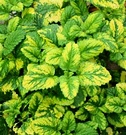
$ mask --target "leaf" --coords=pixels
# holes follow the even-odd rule
[[[23,3],[22,2],[18,2],[17,0],[16,4],[13,5],[11,9],[13,11],[18,11],[19,12],[23,11]]]
[[[90,13],[85,21],[82,26],[82,28],[85,32],[86,30],[86,33],[90,34],[95,33],[102,24],[103,19],[104,17],[102,13],[97,11],[97,12]]]
[[[77,135],[98,135],[97,131],[90,126],[86,124],[80,123],[78,123],[77,126],[75,133]]]
[[[39,118],[34,120],[33,122],[35,127],[34,126],[35,133],[43,135],[43,134],[46,135],[60,135],[59,129],[60,130],[61,129],[60,122],[60,120],[52,117],[42,117],[44,118]]]
[[[1,122],[0,127],[0,131],[1,135],[8,135],[8,128],[4,118],[2,117],[0,117],[0,124]]]
[[[17,45],[22,41],[22,38],[23,40],[25,36],[25,32],[23,30],[19,29],[19,30],[14,31],[9,34],[6,39],[4,43],[4,53],[3,51],[4,55],[7,55],[12,52]]]
[[[104,45],[106,50],[110,51],[111,52],[117,52],[118,50],[118,46],[114,38],[110,36],[106,33],[99,33],[95,35],[96,39],[100,40]]]
[[[27,89],[27,90],[31,90],[46,89],[50,88],[54,86],[58,83],[58,77],[56,76],[54,76],[55,71],[54,67],[47,64],[40,65],[34,64],[29,64],[28,67],[28,71],[26,75],[24,76],[23,83],[23,87]]]
[[[124,59],[122,59],[118,61],[118,65],[124,69],[126,70],[126,60]]]
[[[87,60],[94,57],[95,56],[96,56],[103,52],[104,48],[103,44],[101,44],[103,43],[98,40],[94,39],[84,39],[86,40],[79,41],[78,44],[80,51],[80,53],[83,59],[86,60]]]
[[[123,34],[124,30],[123,23],[120,21],[116,19],[112,19],[110,22],[110,24],[109,24],[112,35],[115,39],[117,39]]]
[[[8,101],[6,101],[3,105],[3,106],[5,109],[3,112],[3,116],[6,121],[9,128],[10,128],[14,125],[15,119],[16,118],[19,113],[20,115],[20,110],[22,103],[20,99],[12,99]]]
[[[77,110],[75,114],[75,118],[80,120],[83,121],[84,121],[88,118],[89,114],[87,110],[82,107],[80,107],[79,110]]]
[[[75,12],[72,6],[69,6],[65,7],[61,16],[61,24],[64,26],[68,20],[74,16],[75,14]]]
[[[13,76],[9,75],[8,76],[4,78],[2,82],[0,83],[0,87],[3,92],[5,93],[9,91],[15,90],[17,87],[17,76]]]
[[[62,130],[66,133],[70,133],[70,132],[75,130],[76,125],[74,115],[71,111],[67,111],[65,115],[64,116],[62,123]]]
[[[110,114],[109,115],[107,118],[110,124],[116,126],[114,127],[119,127],[120,128],[125,126],[123,122],[121,117],[119,116],[122,114],[112,113]]]
[[[67,44],[62,53],[60,64],[60,68],[63,70],[69,70],[74,72],[75,71],[76,71],[80,61],[80,55],[78,45],[72,42],[71,42]]]
[[[10,19],[8,23],[7,29],[8,33],[9,33],[16,30],[17,27],[19,23],[20,18],[19,17],[15,17],[11,19]]]
[[[29,102],[29,106],[28,109],[30,113],[34,116],[34,115],[37,110],[43,99],[43,97],[41,93],[37,92],[31,97],[31,98]]]
[[[60,61],[60,58],[62,53],[62,49],[60,48],[54,48],[50,50],[46,55],[46,60],[45,58],[46,63],[54,65],[58,65]]]
[[[28,0],[30,1],[24,0],[23,1],[23,5],[28,7],[29,6],[33,3],[33,0]]]
[[[91,120],[96,123],[98,124],[98,126],[101,130],[105,130],[107,126],[107,121],[105,115],[101,112],[100,111],[94,115],[91,116]]]
[[[100,86],[104,84],[109,82],[111,80],[111,76],[109,72],[103,67],[99,65],[89,62],[84,62],[82,63],[81,63],[77,73],[79,78],[80,84],[80,85],[84,86],[88,86],[86,85],[90,86],[94,85],[95,86]]]
[[[25,46],[21,48],[22,53],[30,60],[33,62],[38,62],[39,61],[40,49],[37,48],[39,47],[34,46],[36,47],[30,46]]]
[[[105,105],[111,112],[120,113],[121,113],[123,108],[121,107],[126,103],[118,97],[114,97],[112,98],[108,98]]]
[[[59,79],[61,80],[59,80],[60,82],[60,87],[62,92],[65,97],[69,99],[73,99],[75,96],[76,98],[76,96],[78,92],[79,86],[79,82],[78,77],[74,76],[69,77],[65,76],[61,76]]]

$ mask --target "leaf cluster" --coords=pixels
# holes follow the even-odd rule
[[[6,135],[10,133],[16,133],[20,135],[32,135],[36,134],[41,135],[96,135],[100,134],[111,135],[122,133],[119,131],[126,126],[126,46],[126,31],[125,8],[124,4],[126,0],[110,0],[108,1],[102,0],[36,0],[1,0],[0,3],[0,124],[0,133]],[[95,10],[92,10],[92,5]]]

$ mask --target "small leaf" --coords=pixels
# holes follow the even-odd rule
[[[7,29],[8,33],[9,33],[16,30],[17,27],[19,23],[20,18],[19,17],[15,17],[11,19],[10,19],[8,23]]]
[[[72,42],[71,42],[67,44],[62,53],[60,64],[61,69],[65,70],[76,71],[80,61],[80,55],[78,45]]]
[[[79,86],[79,82],[78,77],[74,76],[69,77],[65,76],[62,76],[58,79],[60,79],[60,87],[62,92],[65,97],[69,99],[73,99],[75,96],[76,98],[76,96],[78,92]]]
[[[90,14],[89,15],[84,23],[83,22],[82,28],[85,32],[86,30],[86,33],[90,33],[91,34],[96,32],[101,25],[103,20],[103,16],[104,17],[102,13],[100,12],[94,12]]]
[[[22,41],[23,38],[24,40],[25,35],[24,31],[20,29],[15,31],[14,31],[9,34],[11,35],[8,35],[4,43],[4,55],[7,55],[12,52],[15,47]]]
[[[71,111],[67,111],[65,115],[64,116],[62,123],[62,129],[66,134],[66,132],[69,133],[72,131],[74,131],[76,126],[74,115]]]
[[[60,58],[62,53],[62,49],[60,48],[53,48],[55,49],[51,49],[46,55],[46,60],[45,58],[46,63],[54,65],[58,65],[60,61]]]
[[[103,52],[104,48],[103,43],[98,40],[92,39],[86,39],[88,40],[83,40],[78,42],[79,47],[81,55],[84,60],[87,60],[94,57],[95,56],[96,56]]]
[[[82,86],[88,86],[86,85],[92,86],[92,85],[96,86],[100,86],[104,84],[109,82],[111,80],[111,76],[109,72],[103,67],[99,65],[89,62],[83,62],[85,63],[81,63],[79,68],[78,71],[78,75],[80,83]]]
[[[79,123],[78,122],[77,127],[75,133],[77,135],[98,135],[97,131],[87,124]]]
[[[91,116],[92,121],[98,124],[98,127],[103,130],[105,130],[107,126],[107,121],[105,115],[101,112],[100,111],[94,115]]]

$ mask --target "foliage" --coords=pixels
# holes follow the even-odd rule
[[[32,135],[36,134],[41,135],[93,135],[104,134],[106,135],[123,134],[123,130],[119,130],[126,127],[126,46],[126,25],[124,0],[56,0],[1,0],[0,3],[0,124],[1,135],[6,135],[16,133],[20,135]],[[93,7],[96,11],[89,10]]]

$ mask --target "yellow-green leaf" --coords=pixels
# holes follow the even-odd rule
[[[9,32],[15,31],[18,25],[20,18],[19,17],[15,17],[11,19],[10,19],[8,23],[7,30]]]
[[[111,76],[109,72],[108,70],[107,72],[107,69],[100,65],[90,62],[84,62],[80,64],[80,66],[78,70],[78,75],[80,83],[82,86],[87,86],[87,85],[91,86],[92,85],[99,86],[104,85],[104,84],[109,82],[111,80]]]
[[[71,42],[67,44],[62,53],[60,64],[61,69],[65,70],[76,71],[80,61],[80,55],[78,45],[73,42]]]
[[[27,90],[31,90],[46,89],[50,88],[54,86],[58,83],[58,77],[56,76],[54,76],[55,71],[54,67],[47,64],[40,65],[34,64],[29,64],[28,67],[28,71],[26,75],[24,76],[23,83],[23,87],[27,89]]]
[[[61,55],[62,53],[62,49],[60,48],[54,48],[50,50],[46,55],[46,60],[45,58],[46,63],[50,64],[55,65],[59,64]]]
[[[69,99],[74,99],[72,98],[76,97],[77,93],[78,93],[79,85],[79,81],[77,76],[73,76],[69,77],[65,76],[61,76],[60,79],[60,87],[62,92],[65,97]]]
[[[96,11],[98,12],[94,12],[90,14],[89,15],[83,24],[82,27],[83,30],[87,32],[85,33],[90,33],[91,34],[96,32],[101,25],[104,17],[102,13],[103,12]]]
[[[87,60],[94,57],[95,56],[96,56],[103,52],[104,48],[104,46],[102,42],[98,40],[94,39],[84,39],[86,40],[79,41],[78,44],[80,51],[80,53],[83,59],[86,60]]]

